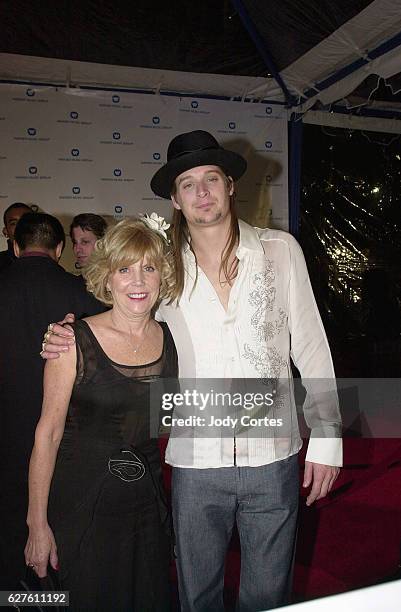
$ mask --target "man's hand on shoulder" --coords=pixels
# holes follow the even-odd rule
[[[304,488],[312,487],[307,498],[306,505],[309,506],[317,500],[324,498],[331,490],[340,472],[340,468],[333,466],[327,465],[306,461],[305,466],[303,485]]]
[[[62,352],[68,351],[70,346],[75,344],[75,339],[73,330],[69,327],[63,327],[64,324],[69,323],[73,323],[75,320],[75,315],[71,313],[68,313],[63,320],[56,323],[49,324],[42,343],[42,350],[40,354],[43,359],[57,359]]]

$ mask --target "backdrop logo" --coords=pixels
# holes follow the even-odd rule
[[[74,157],[78,157],[80,153],[79,149],[75,148],[74,147],[71,151],[71,155]]]
[[[80,193],[80,188],[79,186],[75,186],[72,188],[72,192],[77,195],[78,194]]]
[[[272,142],[270,141],[265,141],[265,146],[267,149],[271,149],[272,147]]]
[[[26,94],[28,97],[32,97],[35,96],[35,91],[33,89],[29,88],[26,90]]]
[[[119,103],[120,101],[120,96],[118,95],[113,95],[112,98],[112,102],[115,103]]]
[[[115,168],[113,174],[115,175],[113,176],[120,177],[122,174],[122,172],[120,168]]]
[[[121,205],[117,205],[114,207],[115,213],[120,214],[122,213],[123,209],[123,207]]]
[[[37,132],[35,128],[28,128],[27,131],[28,135],[33,136],[35,136]]]
[[[160,153],[155,152],[154,154],[153,152],[153,159],[156,160],[160,160],[161,156]]]
[[[272,107],[268,106],[266,106],[265,111],[265,113],[270,115],[271,113],[272,115]]]
[[[121,137],[120,133],[118,132],[113,132],[113,139],[115,140],[119,140]]]
[[[236,128],[236,123],[234,122],[229,122],[229,129],[233,130],[234,129]]]
[[[30,166],[28,170],[30,175],[36,175],[38,170],[36,166]]]
[[[78,119],[79,113],[75,111],[71,111],[70,114],[70,118],[76,120],[74,119]]]
[[[196,100],[195,100],[191,102],[191,107],[194,109],[198,108],[199,104]]]
[[[154,125],[158,125],[160,122],[160,117],[156,116],[155,115],[152,119],[152,121]]]

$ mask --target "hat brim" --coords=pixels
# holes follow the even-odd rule
[[[170,199],[173,185],[176,178],[184,172],[192,168],[207,165],[215,165],[221,167],[234,181],[239,179],[245,173],[247,166],[247,162],[242,156],[234,152],[222,148],[218,149],[205,149],[193,152],[183,155],[168,162],[157,171],[153,177],[150,184],[153,192],[157,195],[165,199]]]

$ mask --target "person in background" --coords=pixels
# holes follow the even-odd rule
[[[88,260],[94,249],[97,240],[103,237],[107,228],[107,223],[101,216],[91,213],[81,213],[73,218],[70,228],[70,235],[73,245],[73,249],[76,259],[76,268],[81,269],[87,264]]]
[[[6,268],[14,262],[16,258],[13,247],[14,233],[18,220],[25,214],[32,211],[30,207],[24,203],[17,202],[10,205],[5,211],[3,217],[4,223],[3,234],[7,240],[8,249],[0,252],[0,271]]]
[[[70,591],[70,609],[76,611],[161,612],[170,609],[169,576],[170,549],[168,512],[162,490],[160,457],[157,438],[150,434],[150,410],[159,408],[151,389],[159,378],[177,378],[177,356],[173,340],[166,323],[158,324],[151,315],[160,298],[167,297],[174,283],[173,270],[169,263],[167,242],[159,231],[152,229],[142,220],[126,220],[109,229],[99,242],[84,272],[88,287],[98,299],[112,308],[106,312],[75,323],[76,351],[65,352],[59,360],[48,361],[45,370],[42,414],[37,428],[30,466],[28,523],[29,535],[25,551],[26,562],[41,578],[46,575],[49,561],[53,569],[59,567],[60,588]]]
[[[43,361],[38,354],[38,346],[49,321],[61,319],[66,309],[80,312],[82,317],[104,311],[105,307],[90,294],[76,276],[68,273],[58,264],[65,242],[64,230],[59,220],[49,214],[27,212],[23,206],[10,214],[22,214],[12,233],[16,258],[15,262],[2,272],[2,279],[0,283],[0,344],[2,348],[0,359],[0,589],[15,589],[19,580],[25,578],[24,545],[27,537],[26,516],[28,497],[27,479],[29,459],[33,444],[35,427],[40,416],[42,400]],[[7,222],[14,217],[7,215]]]

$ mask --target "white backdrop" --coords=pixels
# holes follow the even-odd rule
[[[288,229],[287,111],[281,105],[263,104],[113,91],[94,91],[77,89],[0,84],[0,207],[2,212],[11,202],[20,201],[36,205],[42,210],[58,216],[67,230],[73,216],[82,212],[94,212],[114,219],[154,211],[169,218],[172,209],[169,202],[154,196],[149,187],[150,180],[157,168],[164,163],[169,141],[178,133],[195,129],[207,129],[225,146],[244,155],[248,161],[248,172],[237,184],[237,201],[239,216],[255,225]],[[67,268],[71,267],[71,254],[68,248],[62,262]],[[6,246],[3,239],[0,248]]]

